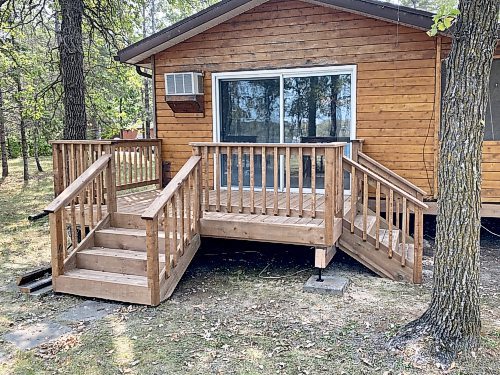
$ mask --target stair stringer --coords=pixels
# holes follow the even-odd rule
[[[406,265],[402,266],[399,246],[394,248],[392,257],[388,257],[389,247],[380,242],[379,249],[376,249],[375,226],[371,232],[367,233],[367,238],[365,242],[362,237],[362,229],[357,226],[354,227],[354,233],[350,232],[351,224],[351,214],[349,209],[344,216],[343,223],[343,230],[338,242],[339,248],[347,254],[380,276],[397,281],[402,281],[413,282],[413,259],[406,259]],[[380,219],[380,229],[388,229],[388,224],[382,216]],[[356,203],[356,216],[362,212],[362,208],[359,202]],[[377,215],[371,209],[367,209],[368,217]],[[401,231],[397,228],[393,228],[398,230],[401,236]]]

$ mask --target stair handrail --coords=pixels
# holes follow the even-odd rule
[[[389,181],[376,173],[347,157],[343,155],[343,162],[358,169],[364,173],[365,173],[370,177],[391,189],[407,199],[413,203],[417,206],[425,210],[428,209],[428,205],[423,202],[423,200],[417,198],[412,195]]]
[[[372,170],[379,175],[386,174],[396,181],[395,182],[394,185],[396,185],[410,194],[418,198],[425,196],[427,196],[427,192],[406,179],[402,177],[393,171],[377,161],[367,155],[360,150],[358,153],[358,163]]]
[[[52,278],[56,278],[64,274],[65,265],[69,262],[80,248],[84,247],[95,231],[109,220],[110,215],[116,211],[116,196],[113,157],[109,154],[103,154],[66,188],[43,210],[49,214],[51,245]],[[71,232],[69,236],[72,250],[68,254],[68,235],[67,230],[68,224]],[[103,214],[103,203],[107,208],[107,214]],[[78,215],[75,209],[78,205]],[[88,226],[90,232],[85,231]],[[78,226],[81,230],[78,235]]]
[[[53,213],[64,207],[79,194],[81,190],[101,172],[107,167],[108,163],[111,159],[111,154],[105,154],[100,157],[78,177],[43,210],[46,212]]]
[[[160,280],[166,279],[175,274],[175,268],[179,260],[183,256],[191,241],[199,241],[199,229],[201,213],[201,156],[193,155],[158,196],[143,213],[141,217],[145,221],[146,231],[147,273],[149,291],[152,305],[158,305],[162,297],[169,292],[160,289]],[[164,250],[165,258],[165,266],[160,270],[159,253],[159,232],[160,218],[162,219],[165,246]]]
[[[367,222],[369,199],[369,189],[370,181],[374,182],[371,186],[375,189],[375,249],[379,250],[381,245],[380,232],[382,218],[381,213],[381,204],[382,194],[385,194],[386,210],[385,220],[388,226],[388,257],[398,256],[403,268],[407,263],[407,243],[409,247],[410,231],[410,213],[413,212],[415,218],[414,222],[413,266],[413,283],[422,283],[423,226],[423,211],[429,207],[422,201],[423,197],[415,197],[371,170],[343,155],[343,170],[350,172],[351,188],[350,232],[355,233],[355,219],[358,202],[358,193],[361,187],[359,198],[362,208],[363,223],[362,234],[363,241],[368,241],[367,228]],[[397,240],[396,250],[400,248],[401,254],[393,252],[393,239]],[[393,229],[398,229],[398,235],[393,237]],[[402,203],[402,212],[398,211]],[[397,207],[394,213],[394,203]],[[394,224],[394,215],[397,219]],[[401,218],[401,229],[399,224]]]

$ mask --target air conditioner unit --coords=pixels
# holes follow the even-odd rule
[[[178,73],[169,73],[165,74],[166,101],[174,113],[200,113],[204,112],[203,78],[203,74],[198,72],[182,72]]]

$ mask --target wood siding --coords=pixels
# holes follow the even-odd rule
[[[188,143],[194,141],[213,141],[211,72],[357,64],[357,137],[365,140],[363,149],[367,154],[426,191],[431,198],[435,193],[434,180],[435,176],[436,124],[440,113],[436,105],[436,82],[436,58],[437,38],[430,38],[422,31],[367,17],[305,2],[273,0],[155,55],[155,76],[158,137],[163,139],[162,158],[172,163],[172,172],[176,173],[192,153]],[[165,101],[164,72],[203,71],[205,75],[205,116],[189,115],[175,116]]]

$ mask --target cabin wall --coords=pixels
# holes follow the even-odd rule
[[[365,140],[363,149],[369,155],[428,192],[430,197],[435,196],[435,152],[438,148],[436,123],[439,119],[439,94],[440,80],[437,53],[438,39],[428,37],[425,32],[391,23],[304,2],[273,0],[215,27],[156,55],[155,62],[156,103],[158,136],[163,140],[162,158],[172,163],[172,170],[175,174],[191,154],[190,141],[211,141],[213,137],[211,74],[215,72],[265,69],[357,64],[357,137]],[[195,70],[205,72],[205,115],[175,115],[165,102],[164,73]]]

